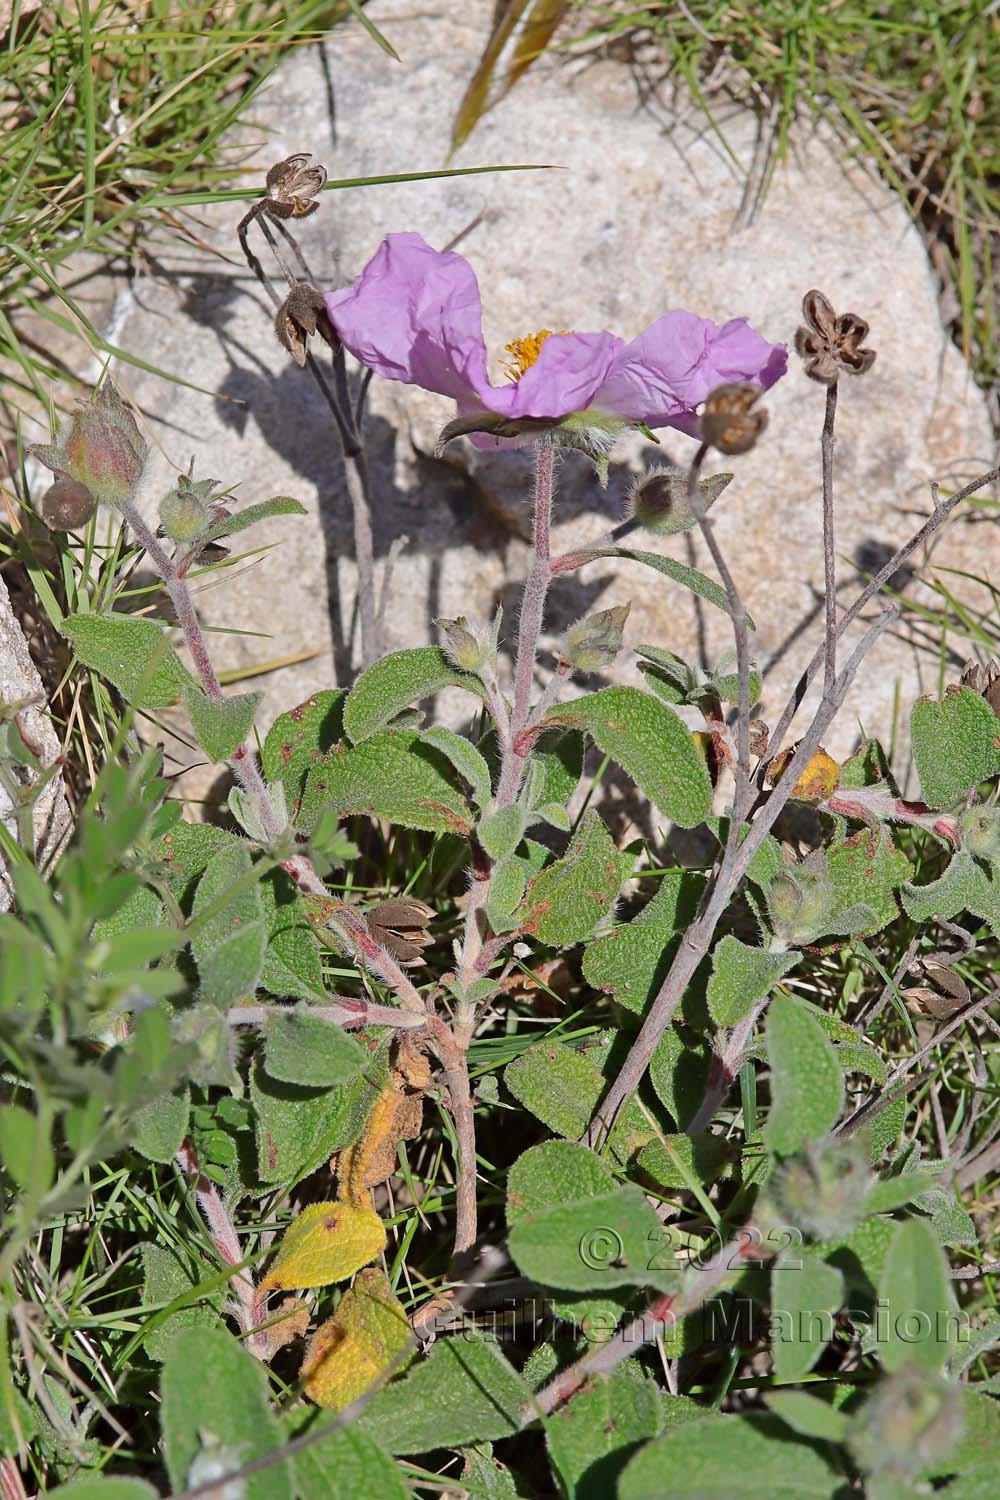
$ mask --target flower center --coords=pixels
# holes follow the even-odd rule
[[[546,328],[516,339],[504,346],[506,352],[510,357],[502,362],[502,369],[511,381],[516,382],[535,364],[539,356],[544,343],[555,331]],[[564,329],[556,331],[563,334],[570,331]]]

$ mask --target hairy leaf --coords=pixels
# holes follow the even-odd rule
[[[395,652],[382,658],[362,673],[349,693],[344,706],[344,730],[355,746],[387,725],[400,711],[448,686],[462,687],[482,699],[483,687],[477,676],[455,669],[438,647],[420,647]]]
[[[712,787],[705,761],[691,733],[670,707],[640,689],[611,687],[551,709],[546,720],[584,728],[601,751],[616,760],[666,817],[684,827],[695,827],[707,817],[711,809]]]
[[[748,1015],[756,1003],[766,997],[775,985],[802,958],[799,952],[770,953],[763,949],[750,947],[731,935],[726,935],[718,943],[712,955],[712,974],[708,982],[707,999],[709,1011],[718,1026],[731,1027]]]
[[[968,687],[948,690],[942,702],[922,697],[914,703],[911,715],[911,733],[913,752],[925,801],[933,808],[951,808],[979,783],[1000,773],[1000,720],[983,697]]]
[[[386,1247],[385,1225],[374,1209],[339,1202],[309,1204],[289,1226],[281,1240],[267,1273],[259,1284],[262,1291],[323,1286],[345,1279],[370,1262]]]
[[[226,1008],[255,991],[262,972],[267,944],[267,930],[259,882],[245,888],[193,932],[191,949],[199,970],[202,997],[221,1008]],[[194,918],[213,907],[239,881],[249,875],[253,864],[247,845],[235,841],[225,845],[209,859],[196,890],[193,909]]]
[[[771,1343],[775,1374],[780,1382],[792,1383],[802,1379],[814,1366],[833,1335],[833,1315],[842,1307],[844,1296],[844,1279],[840,1271],[817,1257],[802,1257],[797,1250],[783,1252],[777,1259],[771,1273]]]
[[[609,911],[634,863],[635,854],[617,851],[600,817],[590,811],[583,818],[565,856],[543,869],[531,882],[517,915],[521,927],[547,945],[560,947],[584,940],[592,934],[599,920]]]
[[[823,1136],[837,1121],[843,1101],[843,1079],[834,1048],[820,1025],[800,1003],[790,997],[778,995],[770,1007],[766,1029],[768,1059],[770,1064],[772,1105],[763,1133],[769,1150],[783,1156],[793,1154],[807,1142]]]
[[[165,629],[153,620],[118,614],[77,614],[66,617],[62,631],[71,641],[80,660],[112,683],[131,706],[140,709],[159,708],[176,702],[193,680],[174,652]]]
[[[359,1042],[334,1023],[302,1011],[292,1011],[271,1021],[266,1037],[264,1055],[264,1065],[271,1077],[285,1082],[307,1086],[342,1085],[350,1082],[367,1066],[369,1055]]]
[[[299,819],[300,827],[309,830],[322,807],[331,807],[339,814],[362,813],[407,827],[434,832],[469,833],[474,822],[471,809],[453,784],[450,762],[413,732],[400,730],[381,730],[370,735],[358,746],[335,745],[307,774]]]
[[[884,1311],[883,1331],[878,1341],[882,1366],[890,1372],[914,1362],[931,1371],[941,1371],[956,1347],[958,1326],[957,1309],[946,1257],[931,1227],[920,1219],[908,1219],[894,1227],[878,1288],[880,1306]]]
[[[264,693],[254,692],[218,700],[209,698],[199,687],[191,686],[185,689],[185,699],[198,743],[210,760],[216,763],[226,760],[246,739],[252,727],[257,708]]]
[[[232,1468],[279,1448],[283,1436],[268,1401],[268,1384],[265,1368],[224,1329],[195,1327],[179,1333],[169,1350],[162,1369],[160,1416],[163,1452],[172,1491],[186,1490],[192,1477],[192,1468],[209,1438],[223,1447]],[[283,1458],[243,1480],[247,1500],[292,1500],[292,1477],[289,1462]]]
[[[415,1365],[403,1379],[395,1381],[377,1394],[355,1426],[390,1452],[410,1454],[508,1436],[520,1426],[519,1411],[530,1392],[495,1344],[468,1330],[458,1337],[438,1339],[427,1357]]]

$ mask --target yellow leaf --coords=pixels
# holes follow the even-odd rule
[[[840,765],[820,746],[807,763],[791,794],[792,799],[812,803],[818,803],[832,796],[839,784]],[[768,779],[775,786],[785,772],[794,752],[789,750],[775,757],[771,764]]]
[[[391,1082],[383,1088],[375,1101],[359,1139],[341,1153],[337,1168],[339,1198],[357,1208],[371,1203],[371,1188],[382,1182],[396,1170],[398,1143],[419,1133],[422,1119],[422,1098],[420,1094],[399,1089]]]
[[[386,1233],[384,1224],[372,1208],[340,1202],[328,1202],[308,1206],[287,1229],[269,1271],[260,1284],[260,1294],[281,1289],[322,1286],[345,1279],[374,1259],[386,1246]]]
[[[410,1325],[383,1272],[373,1268],[360,1272],[352,1287],[345,1292],[334,1315],[317,1329],[307,1349],[300,1373],[306,1394],[318,1405],[333,1410],[342,1410],[361,1395],[391,1364],[411,1339]]]

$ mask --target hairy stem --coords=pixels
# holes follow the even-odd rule
[[[959,490],[946,501],[941,502],[936,484],[932,483],[932,511],[926,522],[907,542],[903,544],[863,588],[835,627],[838,644],[859,614],[914,552],[937,532],[959,504],[986,486],[1000,480],[1000,467],[995,467]],[[791,724],[814,678],[825,662],[826,646],[824,641],[799,679],[771,736],[767,761],[760,767],[760,778],[764,776],[768,765],[780,751]]]
[[[561,1406],[596,1375],[607,1374],[657,1336],[666,1326],[672,1326],[704,1304],[722,1283],[741,1268],[752,1241],[744,1231],[702,1266],[688,1274],[679,1290],[656,1298],[643,1313],[624,1326],[607,1342],[596,1346],[575,1363],[552,1379],[521,1412],[521,1426],[528,1426],[536,1417],[548,1415]]]
[[[757,814],[745,838],[720,868],[704,911],[683,937],[678,951],[638,1035],[608,1093],[598,1107],[590,1128],[591,1135],[610,1130],[623,1106],[639,1086],[658,1043],[667,1028],[699,963],[707,954],[719,922],[747,868],[791,795],[794,786],[846,696],[864,657],[898,613],[893,606],[876,621],[855,650],[830,694],[824,696],[811,725],[798,745],[787,772]]]
[[[838,392],[838,383],[835,379],[826,389],[825,415],[821,441],[825,612],[824,659],[824,690],[829,692],[836,676],[837,635],[834,515],[834,431]]]
[[[239,1266],[244,1258],[235,1227],[215,1186],[202,1172],[192,1143],[185,1139],[174,1159],[184,1174],[192,1183],[197,1204],[206,1222],[214,1245],[221,1259],[229,1266]],[[259,1358],[265,1357],[254,1336],[256,1321],[254,1281],[245,1267],[228,1279],[235,1298],[234,1314],[249,1351]]]

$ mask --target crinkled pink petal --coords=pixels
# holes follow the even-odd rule
[[[325,295],[326,306],[335,328],[346,348],[362,363],[387,378],[417,385],[464,403],[481,401],[480,391],[489,390],[482,326],[481,302],[476,276],[466,260],[458,254],[434,251],[417,233],[389,234],[351,287]]]
[[[720,384],[733,381],[755,381],[768,389],[784,372],[788,358],[784,345],[772,345],[754,330],[744,317],[721,325],[679,309],[656,319],[641,335],[625,347],[594,403],[598,409],[653,427],[674,426],[693,433],[695,408]]]
[[[537,359],[513,385],[495,389],[495,396],[503,400],[509,396],[509,404],[495,405],[491,409],[505,411],[512,417],[546,417],[561,418],[589,407],[605,383],[624,342],[611,333],[603,332],[552,334],[543,342]]]

